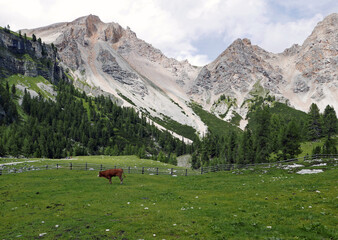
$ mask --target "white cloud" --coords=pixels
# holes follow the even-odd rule
[[[10,25],[12,29],[33,28],[47,25],[58,22],[71,21],[81,16],[92,14],[98,15],[104,22],[116,22],[124,27],[129,26],[142,39],[150,43],[170,57],[181,59],[186,58],[195,65],[205,64],[213,60],[207,53],[201,53],[198,45],[194,45],[200,39],[206,39],[210,36],[224,42],[224,49],[219,49],[219,54],[237,38],[249,37],[253,43],[258,45],[269,51],[279,52],[295,43],[301,44],[310,33],[317,22],[331,11],[338,11],[338,2],[331,0],[302,0],[298,1],[286,0],[282,1],[262,0],[158,0],[98,0],[94,1],[84,0],[30,0],[0,0],[0,26]]]
[[[253,42],[256,42],[260,46],[265,49],[276,53],[281,52],[290,47],[294,44],[302,45],[304,40],[310,35],[317,23],[323,19],[322,15],[318,14],[310,19],[300,19],[296,21],[283,23],[271,23],[266,25],[262,30],[261,34],[257,34],[253,36]]]

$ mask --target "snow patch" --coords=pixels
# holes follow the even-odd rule
[[[299,171],[298,170],[297,174],[314,174],[323,172],[323,170],[319,169],[303,169]]]

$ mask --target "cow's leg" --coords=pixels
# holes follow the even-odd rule
[[[109,177],[109,183],[112,184],[111,177]]]
[[[123,184],[123,179],[121,175],[119,176],[120,180],[120,184]]]

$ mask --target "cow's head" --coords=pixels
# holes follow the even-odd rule
[[[102,175],[101,171],[100,171],[97,177],[102,177]]]

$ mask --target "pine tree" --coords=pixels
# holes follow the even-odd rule
[[[269,148],[271,152],[278,152],[279,147],[279,138],[281,127],[281,123],[279,118],[278,115],[274,114],[273,113],[270,120],[269,133],[269,140],[270,138]]]
[[[16,93],[16,87],[14,83],[11,88],[11,91],[14,96]]]
[[[308,131],[308,139],[313,141],[321,137],[322,129],[321,123],[320,114],[318,106],[314,103],[312,103],[309,110],[308,117],[308,121],[307,125]]]
[[[254,157],[253,142],[251,132],[252,131],[246,128],[243,133],[241,137],[241,140],[239,148],[239,155],[237,163],[247,164],[252,163],[254,163]]]
[[[337,154],[338,152],[336,145],[336,139],[331,138],[327,137],[324,143],[322,153],[325,154]]]
[[[197,169],[200,168],[200,162],[198,160],[196,153],[193,153],[191,157],[191,164],[193,169]]]
[[[286,129],[281,136],[281,142],[282,157],[285,161],[285,159],[290,159],[296,157],[300,152],[301,154],[300,143],[300,134],[298,128],[298,127],[294,121],[290,121],[287,126]]]
[[[338,120],[334,108],[328,105],[327,105],[324,111],[323,116],[323,134],[329,138],[334,135],[338,133]]]
[[[269,156],[270,152],[269,150],[270,146],[269,147],[270,141],[269,136],[270,114],[268,107],[264,106],[263,107],[263,108],[257,110],[256,115],[257,126],[253,134],[254,140],[255,158],[255,162],[264,162],[268,161]]]

